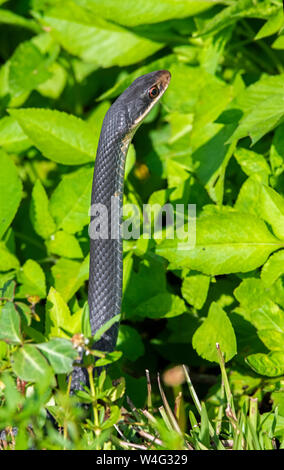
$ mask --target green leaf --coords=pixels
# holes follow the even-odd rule
[[[284,198],[278,193],[275,190],[264,184],[259,183],[254,177],[249,177],[243,185],[238,196],[235,206],[237,210],[251,213],[257,215],[266,221],[271,226],[273,231],[277,237],[284,239]]]
[[[197,309],[201,309],[206,301],[208,291],[210,283],[210,277],[203,274],[197,273],[193,271],[188,273],[184,279],[182,285],[181,292],[182,290],[182,295],[187,302],[192,305]]]
[[[16,96],[23,94],[21,93],[29,92],[36,88],[40,84],[46,81],[50,76],[48,69],[50,63],[50,59],[47,59],[33,43],[29,41],[25,42],[22,42],[17,48],[10,60],[9,79],[9,86],[12,93]]]
[[[62,93],[65,87],[67,80],[67,74],[66,70],[62,66],[55,62],[54,61],[48,69],[50,73],[50,78],[49,78],[38,86],[37,89],[41,95],[54,99],[58,99]]]
[[[272,46],[274,49],[278,49],[280,50],[284,49],[284,36],[282,35],[281,35],[273,42]]]
[[[272,329],[262,329],[258,331],[258,335],[261,340],[268,349],[272,351],[283,351],[284,353],[284,331],[280,332],[274,328]]]
[[[229,26],[236,23],[239,19],[244,17],[261,18],[267,18],[273,11],[273,9],[268,7],[267,2],[254,2],[254,0],[239,0],[236,2],[230,2],[228,7],[225,8],[210,17],[208,21],[205,21],[204,27],[202,21],[201,23],[200,34],[204,35],[215,34],[220,31]],[[274,11],[279,8],[279,6],[274,8]]]
[[[89,11],[87,12],[72,2],[68,2],[68,7],[65,3],[62,7],[58,5],[55,9],[48,12],[44,17],[40,18],[41,23],[46,27],[51,28],[51,34],[61,46],[73,55],[80,57],[83,61],[93,63],[98,67],[125,66],[138,62],[153,54],[163,47],[162,43],[156,42],[136,34],[113,23],[109,23],[100,18]]]
[[[8,271],[12,269],[15,269],[19,267],[19,262],[15,255],[9,252],[4,242],[0,241],[0,271]]]
[[[207,317],[202,324],[196,331],[193,336],[193,340],[192,345],[199,355],[205,359],[212,362],[218,362],[218,357],[216,349],[216,343],[219,343],[221,351],[224,353],[226,362],[230,360],[237,352],[236,337],[230,321],[225,312],[217,303],[213,302],[210,307]]]
[[[244,137],[249,136],[254,144],[262,137],[280,124],[284,114],[282,103],[284,95],[283,89],[284,81],[284,74],[274,76],[269,76],[259,80],[254,84],[245,89],[237,99],[233,106],[240,109],[243,113],[243,115],[234,134],[230,137],[230,143]]]
[[[257,329],[257,335],[265,346],[272,351],[284,351],[284,311],[274,302],[278,300],[274,289],[268,289],[261,279],[244,279],[237,289],[235,289],[234,294],[241,305],[241,309],[236,309],[236,311],[240,310],[240,314],[244,316],[247,325],[246,329],[248,330],[247,320]],[[240,335],[238,330],[238,339]],[[255,337],[255,331],[253,336]]]
[[[17,293],[17,297],[39,296],[41,298],[45,298],[46,294],[46,290],[45,275],[43,270],[39,264],[35,261],[29,258],[23,266],[18,272],[17,276],[18,280],[22,285]]]
[[[196,125],[204,126],[206,123],[211,122],[216,119],[221,112],[225,109],[232,96],[232,89],[221,80],[208,73],[202,69],[182,64],[174,64],[169,68],[172,75],[171,83],[163,98],[163,101],[169,111],[173,112],[177,111],[186,114],[195,112]]]
[[[26,381],[37,382],[45,381],[47,376],[52,376],[51,369],[43,355],[40,353],[35,345],[29,345],[27,344],[17,350],[13,355],[12,361],[12,368],[15,374],[21,379]]]
[[[81,326],[81,330],[83,335],[87,338],[88,338],[92,335],[90,321],[89,307],[88,302],[85,302],[83,309],[82,315]]]
[[[121,315],[119,314],[117,315],[116,315],[109,320],[103,325],[98,329],[93,337],[93,341],[96,342],[102,337],[105,332],[109,330],[112,326],[114,324],[120,321],[120,319]]]
[[[186,307],[184,301],[179,296],[165,292],[166,293],[161,293],[142,302],[134,309],[133,314],[134,315],[151,318],[168,318],[177,316],[182,314],[186,311]]]
[[[62,258],[52,268],[52,274],[54,278],[55,282],[55,287],[62,296],[65,301],[69,301],[72,297],[88,278],[89,276],[89,257],[86,257],[84,261],[81,263],[75,261]]]
[[[0,120],[0,145],[6,150],[11,153],[16,152],[21,152],[27,149],[32,145],[30,141],[16,120],[11,116],[6,116]]]
[[[259,178],[260,182],[268,183],[268,176],[270,175],[271,171],[268,164],[266,160],[262,155],[244,148],[239,148],[233,153],[236,159],[240,165],[242,169],[248,176],[255,175]]]
[[[49,252],[53,253],[66,258],[82,258],[83,254],[79,243],[75,236],[63,231],[59,231],[52,235],[51,235],[50,239],[46,241],[46,245]]]
[[[261,375],[271,377],[276,377],[284,374],[284,352],[279,352],[275,351],[268,354],[259,353],[255,354],[249,355],[246,359],[247,364],[256,372]]]
[[[17,170],[11,158],[2,151],[0,151],[0,166],[1,170],[0,189],[1,198],[0,201],[0,238],[1,238],[9,226],[13,219],[16,213],[21,200],[22,194],[22,185],[20,179],[19,179]]]
[[[10,109],[9,112],[18,122],[25,133],[45,157],[58,163],[72,165],[77,165],[89,162],[94,161],[96,150],[96,142],[90,127],[87,123],[75,116],[54,110],[46,109],[25,108],[23,109]]]
[[[255,41],[272,35],[276,33],[280,30],[282,26],[284,21],[282,8],[280,6],[280,9],[273,14],[260,29],[255,37]]]
[[[18,344],[22,342],[20,330],[20,317],[18,313],[15,308],[14,304],[11,302],[7,302],[2,308],[0,314],[0,340],[3,340],[8,343],[14,344]]]
[[[261,278],[266,287],[270,287],[280,276],[284,274],[284,250],[280,250],[272,255],[267,261],[264,265],[261,272]]]
[[[40,236],[45,239],[47,238],[56,231],[56,226],[54,221],[50,213],[48,205],[48,198],[44,188],[42,184],[38,178],[35,184],[32,191],[32,196],[30,210],[30,216],[32,224],[36,232]]]
[[[212,7],[212,2],[206,0],[202,2],[195,0],[181,3],[174,0],[163,0],[163,2],[154,2],[151,0],[139,0],[134,3],[130,0],[122,0],[119,4],[114,0],[78,0],[78,3],[89,8],[97,15],[101,16],[114,22],[129,26],[133,26],[146,24],[157,23],[171,19],[178,18],[185,18],[189,16],[195,15]]]
[[[34,32],[38,32],[39,29],[38,26],[33,20],[27,19],[24,17],[16,14],[12,11],[10,11],[7,9],[0,9],[0,23],[10,25],[18,26],[32,30]],[[1,3],[5,3],[3,0]]]
[[[237,272],[248,272],[262,265],[266,260],[270,253],[282,247],[283,243],[272,235],[262,220],[252,215],[233,211],[228,213],[223,212],[212,215],[205,215],[197,219],[196,228],[196,246],[187,248],[186,243],[183,244],[181,240],[176,239],[172,240],[169,239],[165,240],[156,248],[156,252],[170,261],[173,269],[185,267],[200,271],[206,274],[212,275],[227,274]]]
[[[122,352],[120,351],[113,351],[115,352],[107,353],[106,353],[104,358],[101,358],[96,361],[96,365],[97,367],[101,367],[107,365],[108,365],[118,360],[119,360],[122,355]]]
[[[89,210],[91,202],[91,192],[93,172],[93,168],[82,168],[65,176],[64,176],[52,195],[50,201],[50,211],[56,222],[58,230],[60,228],[69,233],[73,234],[83,229],[83,227],[89,223]]]
[[[80,332],[81,319],[82,311],[78,310],[79,311],[72,315],[71,314],[68,306],[60,294],[52,287],[51,287],[47,297],[46,310],[46,325],[45,323],[46,334],[49,338],[51,337],[70,338],[65,331],[73,335]]]
[[[37,345],[37,348],[40,349],[48,360],[56,374],[69,374],[72,370],[73,366],[73,362],[76,358],[78,354],[74,349],[72,345],[71,341],[63,338],[56,338],[47,342]]]
[[[107,420],[105,420],[101,427],[102,430],[108,429],[117,423],[121,420],[121,410],[119,406],[115,405],[111,405],[110,408],[110,415]]]
[[[134,328],[127,325],[121,325],[119,329],[118,338],[116,348],[122,351],[124,357],[131,361],[135,361],[144,354],[144,346],[140,336],[138,332]]]
[[[4,283],[2,288],[0,288],[1,293],[0,296],[1,297],[12,301],[14,300],[16,283],[13,279],[9,279],[11,280],[8,280]]]

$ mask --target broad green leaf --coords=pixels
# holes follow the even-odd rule
[[[262,307],[269,298],[269,291],[264,284],[261,279],[253,278],[244,279],[234,291],[234,294],[239,303],[245,308],[249,308],[251,310]]]
[[[15,308],[14,304],[11,302],[7,302],[2,308],[0,312],[0,340],[3,340],[8,343],[14,344],[18,344],[22,342],[20,330],[20,317],[18,313]]]
[[[41,350],[48,360],[56,374],[69,374],[72,370],[73,362],[76,358],[78,354],[76,350],[75,351],[73,347],[71,341],[67,340],[63,338],[56,338],[47,342],[37,345],[37,348]]]
[[[50,338],[52,337],[69,338],[69,337],[65,331],[73,335],[80,332],[81,318],[82,311],[80,310],[72,315],[67,304],[60,294],[51,286],[47,299],[46,308],[46,322],[45,326],[46,330],[46,335]]]
[[[79,118],[69,114],[55,110],[46,109],[25,108],[21,109],[10,109],[9,112],[18,122],[26,134],[32,142],[41,152],[46,157],[58,163],[73,165],[77,165],[89,162],[94,161],[96,149],[96,141],[89,125]]]
[[[186,1],[181,3],[174,0],[163,0],[163,2],[154,2],[151,0],[139,0],[134,3],[130,0],[123,0],[118,3],[114,0],[78,0],[77,3],[90,9],[97,15],[101,16],[114,22],[129,26],[133,26],[146,24],[157,23],[171,19],[182,18],[195,15],[212,7],[212,2],[206,0],[202,2],[195,0]]]
[[[196,112],[196,125],[202,126],[208,122],[213,121],[226,107],[231,98],[232,92],[230,87],[220,80],[200,68],[192,67],[182,64],[174,64],[169,68],[172,75],[170,86],[162,99],[168,110],[173,112],[176,111],[186,114]],[[215,100],[212,99],[214,95]]]
[[[237,347],[235,333],[230,321],[226,313],[217,303],[213,302],[210,307],[207,317],[202,324],[196,331],[193,336],[192,344],[194,348],[201,357],[212,362],[218,362],[218,357],[216,347],[216,343],[219,343],[221,350],[225,356],[225,362],[229,361],[237,352]]]
[[[241,18],[245,17],[252,18],[266,18],[273,12],[278,10],[279,6],[275,6],[273,10],[269,4],[270,9],[266,7],[268,2],[256,2],[253,0],[239,0],[236,2],[229,2],[228,6],[215,14],[207,21],[206,20],[203,28],[201,23],[200,33],[203,35],[215,34],[220,31],[237,22]]]
[[[275,49],[280,49],[280,50],[284,49],[284,36],[282,35],[281,35],[273,42],[272,47]]]
[[[30,210],[30,216],[32,224],[37,234],[46,239],[52,235],[56,230],[56,226],[54,221],[50,213],[48,205],[49,203],[47,195],[43,186],[39,179],[38,179],[35,184],[32,191],[32,196]]]
[[[245,89],[232,104],[232,107],[240,110],[243,114],[236,130],[229,140],[232,142],[244,137],[249,136],[254,144],[262,137],[280,124],[284,114],[282,104],[284,96],[283,88],[284,82],[284,74],[273,76],[269,76],[259,80]]]
[[[8,271],[12,269],[15,269],[19,267],[19,262],[15,255],[10,252],[7,248],[5,244],[5,243],[0,241],[0,271]]]
[[[67,75],[66,70],[62,66],[55,62],[47,69],[50,73],[50,78],[49,78],[38,86],[37,89],[41,95],[55,99],[59,98],[65,87],[67,80]]]
[[[71,54],[80,57],[83,61],[95,64],[99,67],[124,66],[130,65],[138,62],[153,54],[163,47],[162,43],[156,42],[134,33],[115,24],[103,20],[89,11],[88,12],[72,2],[68,2],[68,4],[61,7],[59,5],[54,9],[46,13],[40,20],[43,26],[51,28],[51,34],[61,46]],[[119,42],[119,48],[116,46]]]
[[[9,226],[13,219],[16,213],[21,200],[22,194],[22,185],[20,179],[19,179],[17,170],[11,158],[2,151],[0,151],[0,166],[1,170],[0,189],[1,198],[0,201],[0,238],[1,238]]]
[[[284,353],[284,330],[281,332],[273,328],[274,329],[262,329],[258,331],[258,335],[261,340],[268,349],[272,351],[283,351]]]
[[[177,316],[182,314],[186,311],[186,307],[184,301],[179,296],[175,295],[166,292],[157,295],[146,300],[138,305],[133,311],[133,315],[151,318],[168,318]]]
[[[182,295],[187,302],[192,305],[197,309],[201,309],[206,301],[208,291],[210,283],[210,278],[209,276],[191,271],[193,272],[189,272],[183,280],[181,291],[182,291]]]
[[[204,216],[197,219],[196,228],[196,243],[194,247],[190,246],[178,239],[170,240],[164,240],[156,249],[157,253],[169,260],[173,269],[185,267],[199,271],[203,273],[212,275],[225,274],[236,272],[248,272],[262,265],[270,254],[283,246],[283,242],[272,235],[262,220],[250,214],[241,213],[232,211],[233,212]]]
[[[121,325],[119,329],[118,338],[116,347],[123,352],[123,356],[127,358],[128,360],[132,361],[136,361],[139,357],[143,355],[144,351],[144,346],[140,336],[136,329],[127,325]]]
[[[262,218],[271,226],[273,231],[277,237],[284,240],[284,198],[278,193],[275,190],[264,184],[259,183],[254,177],[251,177],[245,181],[239,193],[235,206],[237,210],[254,214]]]
[[[107,101],[103,101],[99,103],[98,104],[87,118],[87,123],[88,123],[90,127],[94,137],[95,147],[96,149],[98,144],[101,130],[104,118],[107,112],[111,105],[111,102]]]
[[[279,126],[278,126],[275,132],[272,140],[272,144],[270,148],[270,162],[273,173],[281,172],[283,171],[284,161],[283,154],[284,156],[284,126],[283,124]]]
[[[25,263],[20,269],[17,274],[18,281],[22,284],[17,294],[17,297],[21,297],[38,296],[41,298],[45,298],[46,294],[46,288],[45,275],[43,270],[39,264],[35,261],[29,258]]]
[[[16,120],[11,116],[6,116],[0,120],[0,146],[9,152],[21,152],[27,149],[32,145],[30,141]]]
[[[255,309],[251,311],[250,318],[251,323],[260,331],[263,330],[274,330],[278,334],[284,334],[284,311],[282,310],[275,304],[270,303],[272,304],[264,305]]]
[[[21,379],[27,381],[36,382],[40,382],[46,379],[46,376],[51,375],[51,369],[43,355],[39,352],[36,346],[34,345],[25,344],[25,345],[17,350],[13,355],[12,369],[17,376]]]
[[[153,258],[147,259],[147,256],[139,262],[139,267],[137,270],[131,269],[133,261],[132,257],[128,257],[129,270],[128,274],[127,284],[124,285],[124,293],[122,305],[122,312],[126,314],[127,317],[131,317],[135,309],[142,303],[162,293],[168,294],[166,279],[166,271],[165,264],[161,262],[161,260]],[[137,289],[137,285],[139,285],[140,289]],[[170,304],[169,300],[167,304]]]
[[[261,272],[261,278],[266,287],[270,287],[278,278],[284,274],[284,250],[280,250],[272,255],[267,261],[264,265]]]
[[[267,348],[274,350],[281,350],[284,348],[283,344],[284,334],[284,312],[275,302],[277,298],[273,289],[268,289],[261,279],[244,279],[242,282],[234,292],[235,296],[240,303],[241,307],[241,311],[244,315],[245,319],[249,321],[257,330],[258,335]]]
[[[32,30],[33,32],[37,32],[39,31],[39,27],[38,26],[33,20],[27,19],[25,17],[15,14],[14,12],[7,9],[0,9],[0,23],[16,26],[18,26]],[[1,3],[5,3],[6,1],[7,0],[0,2]]]
[[[9,85],[11,92],[16,96],[23,94],[21,93],[29,92],[36,88],[40,84],[46,81],[50,76],[48,69],[50,63],[50,59],[47,59],[33,43],[29,41],[26,42],[22,42],[17,48],[10,60],[9,77]]]
[[[53,253],[66,258],[83,258],[83,254],[79,243],[75,236],[63,231],[59,231],[51,235],[49,240],[46,240],[46,245],[49,252]]]
[[[14,280],[10,279],[11,280],[7,280],[0,289],[0,297],[13,301],[14,300],[16,283]]]
[[[72,297],[88,278],[89,276],[89,256],[81,263],[75,261],[61,258],[52,269],[52,274],[54,278],[55,282],[55,287],[62,296],[65,301],[69,301]]]
[[[243,148],[239,148],[233,153],[236,159],[244,172],[249,176],[254,175],[258,177],[260,181],[267,184],[268,182],[268,176],[270,175],[271,171],[267,162],[263,155],[257,153]]]
[[[231,135],[234,129],[234,124],[225,125],[213,123],[209,123],[203,127],[196,127],[191,135],[191,144],[193,148],[192,160],[198,177],[208,192],[212,200],[220,204],[222,202],[224,187],[224,177],[226,168],[229,160],[233,152],[233,147],[228,145],[228,139]]]
[[[276,33],[280,30],[283,25],[284,21],[283,12],[282,8],[280,6],[280,9],[275,12],[266,22],[260,29],[255,37],[256,40],[258,40],[272,35]]]
[[[58,230],[60,228],[69,233],[73,234],[83,229],[83,227],[89,223],[89,210],[91,203],[91,192],[93,172],[93,168],[82,168],[65,176],[64,176],[52,195],[50,201],[50,211],[56,222]]]
[[[261,375],[271,377],[276,377],[284,374],[284,352],[273,351],[268,354],[260,353],[249,355],[246,359],[247,364],[256,372]]]

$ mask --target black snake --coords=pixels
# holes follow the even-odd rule
[[[125,162],[129,145],[135,132],[145,117],[167,89],[171,76],[167,70],[159,70],[139,77],[117,98],[108,111],[103,122],[96,157],[93,180],[91,205],[90,244],[90,261],[88,298],[92,335],[104,324],[116,315],[120,313],[122,293],[122,241],[120,229],[122,210]],[[118,323],[115,323],[102,337],[95,345],[95,349],[110,353],[115,348],[118,331]],[[82,368],[75,367],[72,378],[72,391],[81,387],[80,383],[87,383],[86,371]],[[107,223],[102,227],[101,218],[105,212],[107,216]]]

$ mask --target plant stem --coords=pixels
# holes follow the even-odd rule
[[[93,372],[93,366],[91,366],[87,368],[89,379],[91,395],[93,399],[92,403],[92,407],[94,419],[94,424],[96,428],[99,428],[99,419],[97,405],[96,395],[94,383]]]

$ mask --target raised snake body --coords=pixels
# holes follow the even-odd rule
[[[124,170],[128,147],[135,132],[145,117],[160,98],[168,86],[171,77],[169,71],[161,70],[139,77],[122,93],[112,105],[105,116],[102,127],[96,157],[92,190],[90,236],[90,260],[88,298],[92,335],[104,324],[114,316],[120,313],[122,293],[122,242],[120,230],[123,196]],[[102,337],[94,347],[98,350],[110,352],[115,348],[118,331],[118,323],[115,323]],[[76,367],[72,376],[72,390],[79,389],[87,380],[86,372],[81,368]],[[93,238],[101,236],[102,230],[101,224],[96,222],[96,218],[103,213],[97,207],[104,207],[107,212],[107,239],[104,232],[103,238]],[[115,205],[114,215],[111,210],[111,204],[117,201]]]

